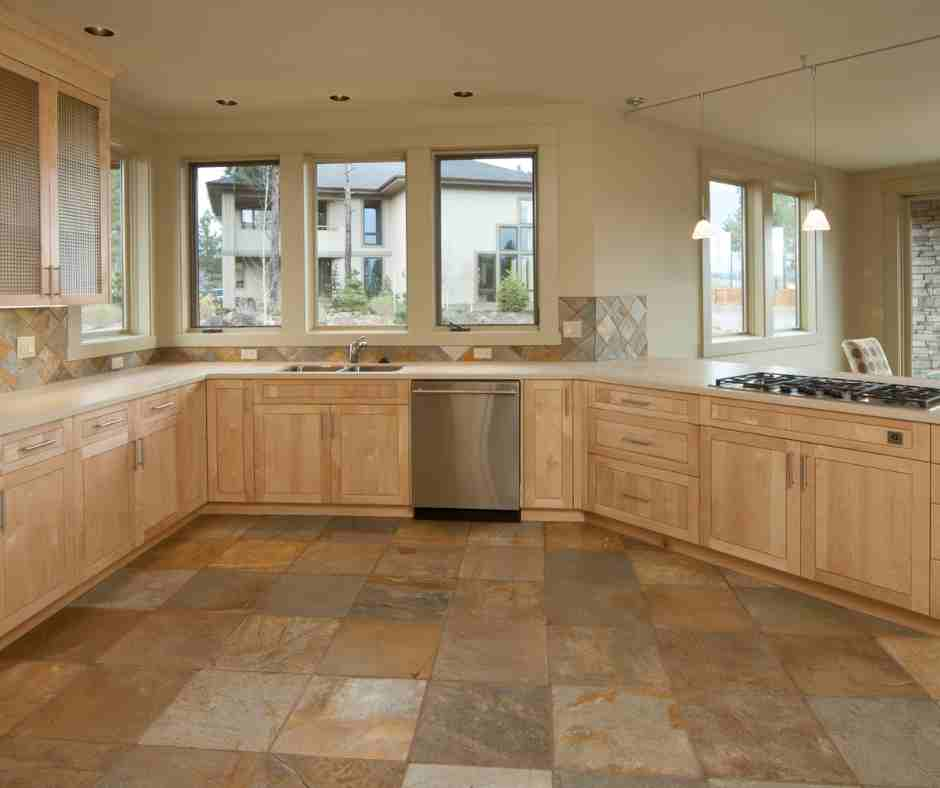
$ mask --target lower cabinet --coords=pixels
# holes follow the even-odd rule
[[[181,388],[178,393],[179,410],[177,420],[177,451],[178,507],[180,516],[189,514],[207,502],[207,414],[206,383],[198,383]]]
[[[259,405],[254,408],[255,500],[259,502],[302,503],[324,503],[330,499],[332,481],[331,470],[331,407],[324,405]]]
[[[338,405],[333,407],[333,502],[350,504],[407,505],[410,501],[410,444],[409,409],[407,405]]]
[[[209,500],[219,502],[246,502],[251,500],[252,482],[252,434],[251,430],[252,402],[251,381],[233,380],[217,380],[207,383],[208,494]]]
[[[82,577],[89,577],[98,573],[133,549],[137,540],[133,514],[134,450],[126,432],[113,439],[93,443],[80,450],[81,536],[81,551]]]
[[[78,581],[79,565],[78,525],[76,521],[74,453],[67,453],[0,477],[0,582],[0,607],[4,619],[15,616],[17,620],[25,619],[65,593]]]
[[[177,425],[173,423],[158,428],[146,435],[138,437],[135,442],[134,499],[134,519],[138,544],[142,543],[162,531],[175,520],[178,510],[177,447]]]
[[[523,383],[523,507],[544,509],[571,509],[573,505],[572,481],[573,449],[572,382],[563,380],[534,380]]]

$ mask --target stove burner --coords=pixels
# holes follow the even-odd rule
[[[793,396],[835,399],[869,404],[914,407],[928,409],[940,406],[940,388],[878,383],[860,380],[761,372],[717,379],[715,386],[721,388],[734,388]]]

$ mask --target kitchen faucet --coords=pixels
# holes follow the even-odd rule
[[[358,365],[360,361],[360,353],[368,344],[366,337],[361,337],[348,345],[346,351],[347,363],[353,365]]]

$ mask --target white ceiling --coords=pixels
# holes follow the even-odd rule
[[[249,121],[303,116],[309,125],[341,126],[342,113],[371,112],[384,120],[418,108],[450,106],[454,89],[476,90],[473,106],[530,106],[537,103],[587,102],[614,107],[632,93],[659,100],[794,67],[804,53],[814,62],[940,32],[940,2],[929,0],[783,0],[763,3],[752,0],[677,0],[562,3],[435,0],[422,7],[395,2],[276,0],[261,4],[198,0],[71,0],[6,0],[6,6],[78,41],[122,70],[113,88],[116,102],[178,129],[201,127],[217,116],[232,130]],[[940,159],[940,42],[820,70],[820,159],[849,170]],[[806,79],[802,75],[724,95],[709,102],[709,130],[751,144],[805,157],[808,150]],[[653,113],[669,123],[696,126],[697,110],[681,106]],[[114,39],[91,39],[80,32],[88,24],[107,25],[118,32]],[[219,96],[237,97],[240,107],[226,112],[213,103]],[[348,93],[354,100],[342,106],[327,101],[328,94]]]

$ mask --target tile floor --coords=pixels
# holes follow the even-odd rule
[[[204,517],[200,518],[0,654],[0,786],[100,786],[294,788],[778,788],[782,786],[940,786],[940,641],[584,525],[470,524],[304,517]]]

